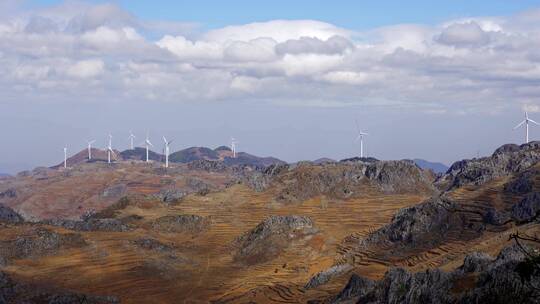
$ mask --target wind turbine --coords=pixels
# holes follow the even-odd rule
[[[172,139],[171,141],[167,141],[167,140],[163,135],[163,139],[165,144],[164,152],[165,156],[165,167],[168,168],[169,166],[169,162],[170,144],[172,143]]]
[[[107,150],[108,159],[108,163],[111,163],[111,155],[114,155],[114,152],[112,148],[112,136],[113,135],[109,134],[109,140]]]
[[[231,137],[231,143],[230,147],[233,155],[233,158],[236,158],[236,144],[239,143],[239,142],[235,140],[236,139]]]
[[[67,146],[65,146],[63,150],[64,150],[64,168],[67,168]]]
[[[88,145],[88,158],[90,161],[92,157],[91,152],[91,145],[96,141],[94,140],[90,140],[92,141],[87,141]]]
[[[131,130],[130,132],[130,137],[129,135],[130,143],[130,147],[132,151],[134,148],[134,140],[136,137],[132,132]]]
[[[153,146],[153,145],[150,141],[148,137],[149,137],[147,132],[145,141],[146,153],[146,162],[149,162],[149,146]]]
[[[528,143],[529,141],[529,122],[531,122],[537,125],[540,125],[540,124],[533,120],[528,117],[528,113],[526,111],[525,113],[525,119],[516,126],[515,125],[514,130],[522,126],[523,125],[525,125],[526,131],[526,142],[524,143]]]
[[[369,134],[362,131],[361,130],[359,126],[358,121],[357,120],[356,123],[358,135],[356,139],[356,141],[360,140],[360,158],[362,158],[364,157],[363,152],[363,144],[364,136],[370,135]]]

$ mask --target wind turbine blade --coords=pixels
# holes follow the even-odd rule
[[[527,120],[525,120],[521,122],[513,128],[514,130],[522,126],[526,121]]]
[[[533,120],[529,118],[528,120],[533,123],[537,125],[540,125],[540,124]]]
[[[166,145],[168,143],[167,139],[163,136],[163,140],[165,143]]]

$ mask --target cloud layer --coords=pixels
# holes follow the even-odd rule
[[[439,25],[396,25],[360,32],[313,20],[281,20],[232,26],[206,31],[195,30],[193,24],[141,20],[113,4],[93,5],[81,3],[68,4],[32,11],[23,11],[10,7],[15,13],[0,20],[0,97],[4,100],[34,102],[47,102],[51,100],[78,100],[90,102],[143,100],[173,102],[247,101],[299,106],[329,106],[368,105],[412,108],[429,113],[454,112],[458,113],[503,111],[509,107],[537,108],[540,94],[540,11],[530,11],[516,16],[482,17],[448,21]]]

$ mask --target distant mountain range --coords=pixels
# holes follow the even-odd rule
[[[438,173],[446,173],[449,168],[447,165],[437,162],[431,162],[426,160],[420,159],[415,159],[413,160],[420,168],[425,169],[431,169],[433,172]]]
[[[12,176],[10,174],[2,173],[0,173],[0,178],[3,177],[7,177]]]
[[[285,164],[286,162],[273,157],[260,157],[244,152],[237,152],[234,158],[229,147],[221,146],[215,149],[211,149],[206,147],[192,147],[169,154],[169,161],[172,163],[187,163],[198,160],[222,161],[227,165],[239,165],[268,166],[274,164]],[[124,160],[122,161],[142,161],[146,160],[146,149],[141,147],[122,151],[122,152],[114,150],[115,154],[111,158],[112,161]],[[84,149],[67,159],[67,165],[71,166],[82,163],[88,162],[88,149]],[[92,162],[107,162],[107,154],[106,150],[101,150],[92,148]],[[153,161],[164,161],[165,155],[149,150],[149,159]],[[63,166],[62,162],[51,168],[57,168]]]

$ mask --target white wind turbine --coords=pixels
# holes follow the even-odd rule
[[[360,140],[360,158],[362,158],[364,157],[363,150],[363,144],[364,136],[370,135],[369,134],[362,131],[361,130],[359,126],[358,121],[356,121],[357,131],[358,131],[358,135],[356,139],[356,141]]]
[[[531,122],[537,125],[540,125],[540,124],[533,120],[528,117],[528,113],[526,111],[525,113],[525,119],[516,126],[515,125],[514,130],[522,126],[523,125],[525,125],[526,131],[526,142],[524,143],[528,143],[529,141],[529,122]]]
[[[170,144],[172,143],[172,139],[171,141],[167,141],[167,140],[163,135],[163,140],[165,144],[164,150],[165,158],[165,167],[168,168],[169,166],[169,162]]]
[[[149,162],[149,146],[153,146],[154,145],[150,142],[149,137],[147,132],[146,138],[144,144],[145,142],[146,154],[146,162]]]
[[[134,148],[134,140],[136,137],[132,132],[131,130],[130,133],[130,137],[129,135],[130,143],[130,149],[133,150]]]
[[[63,150],[64,150],[64,168],[67,168],[67,146],[65,146]]]
[[[94,140],[90,140],[92,141],[87,141],[88,145],[87,150],[88,148],[88,159],[91,160],[92,156],[91,152],[91,148],[92,144],[96,141]]]
[[[236,139],[231,137],[231,143],[230,147],[233,155],[233,158],[236,158],[236,144],[239,143],[239,142],[235,140]]]
[[[108,159],[108,163],[111,163],[111,155],[114,155],[114,152],[112,148],[112,136],[113,135],[109,134],[109,138],[107,150]]]

